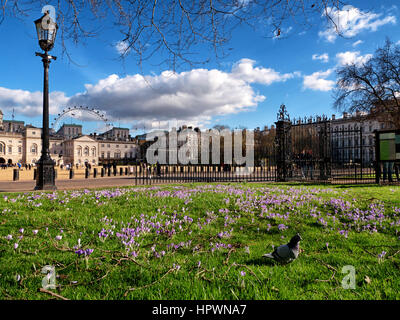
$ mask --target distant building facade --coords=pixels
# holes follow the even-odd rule
[[[356,162],[361,161],[366,164],[371,164],[375,158],[375,135],[374,131],[379,130],[394,129],[393,125],[382,121],[375,117],[372,117],[366,113],[358,112],[351,114],[344,112],[341,118],[337,118],[332,114],[331,123],[331,131],[333,132],[331,144],[333,152],[332,156],[335,160],[348,159]],[[355,134],[356,131],[360,131],[360,134]]]
[[[105,162],[132,162],[136,160],[138,149],[138,145],[135,139],[129,135],[129,129],[123,128],[113,128],[103,134],[98,135],[94,134],[86,135],[82,135],[82,126],[75,124],[63,124],[57,132],[52,131],[49,140],[49,149],[51,158],[56,162],[56,165],[68,164],[75,165],[77,164],[82,166],[86,163],[93,165],[98,165]],[[40,158],[42,149],[42,129],[29,125],[25,125],[24,121],[7,120],[3,120],[3,114],[0,109],[0,164],[15,164],[17,163],[34,165]]]
[[[59,130],[57,131],[56,135],[59,135],[65,138],[66,139],[71,139],[82,135],[82,125],[72,124],[63,124]]]

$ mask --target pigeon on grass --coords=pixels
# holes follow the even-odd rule
[[[299,247],[299,243],[302,239],[299,233],[298,233],[294,236],[293,236],[288,244],[281,245],[275,249],[272,253],[264,254],[263,257],[274,259],[274,260],[283,264],[286,264],[291,262],[298,257],[300,249]]]

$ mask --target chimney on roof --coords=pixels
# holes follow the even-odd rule
[[[346,118],[348,117],[348,113],[347,112],[343,112],[343,118],[347,119]]]
[[[335,114],[332,114],[332,118],[330,119],[335,120]]]

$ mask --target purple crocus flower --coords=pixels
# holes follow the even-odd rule
[[[88,249],[84,250],[82,249],[78,249],[80,250],[76,250],[75,253],[79,255],[78,256],[84,255],[86,257],[92,254],[94,250],[95,249]]]
[[[288,227],[283,224],[279,224],[278,226],[278,230],[281,231],[287,229]]]
[[[387,254],[385,253],[387,252],[383,251],[378,255],[378,259],[379,257],[380,259],[385,258],[383,257]]]
[[[173,268],[177,269],[175,270],[178,271],[179,271],[181,267],[182,266],[178,265],[173,264]]]

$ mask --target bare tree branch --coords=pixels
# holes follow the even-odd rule
[[[400,128],[400,47],[387,39],[385,44],[382,48],[378,48],[372,58],[364,64],[359,65],[355,63],[341,67],[336,71],[337,75],[337,81],[334,96],[335,100],[334,105],[339,111],[348,111],[353,112],[358,110],[368,112],[373,117],[378,116],[384,121]]]
[[[233,30],[244,24],[255,29],[262,23],[273,37],[280,36],[285,27],[295,25],[301,28],[310,24],[310,18],[316,16],[336,26],[337,33],[340,33],[331,14],[336,10],[339,10],[346,4],[339,0],[199,0],[166,0],[162,1],[152,0],[55,0],[51,1],[15,0],[0,0],[0,23],[7,19],[24,17],[28,12],[39,11],[42,6],[49,4],[56,8],[57,20],[63,53],[70,59],[67,40],[71,40],[76,44],[83,42],[87,38],[99,36],[103,30],[116,29],[121,33],[120,39],[110,39],[110,45],[122,44],[119,51],[121,59],[133,54],[139,65],[145,60],[152,58],[156,53],[166,58],[161,63],[174,67],[180,64],[196,65],[208,62],[213,57],[217,59],[224,56],[224,47],[231,39]],[[203,54],[207,48],[208,55]]]

